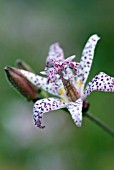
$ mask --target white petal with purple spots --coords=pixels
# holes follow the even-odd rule
[[[40,88],[44,90],[53,95],[59,96],[58,89],[53,83],[47,84],[47,78],[40,76],[39,76],[35,74],[24,70],[20,70],[21,72],[29,81],[40,89]]]
[[[67,104],[66,103],[61,101],[60,99],[52,98],[48,98],[46,99],[38,100],[34,105],[33,111],[33,115],[34,121],[36,126],[40,128],[44,128],[44,126],[42,126],[42,122],[43,114],[50,111],[55,110],[62,108],[65,108]]]
[[[55,43],[51,45],[49,49],[48,58],[47,56],[46,64],[50,59],[63,60],[64,60],[64,53],[62,49],[59,45],[59,43]]]
[[[82,57],[81,57],[79,70],[78,75],[77,81],[80,82],[82,82],[84,85],[88,77],[91,67],[94,55],[94,51],[97,43],[100,38],[95,34],[96,35],[92,35],[87,42],[82,53]]]
[[[72,117],[72,118],[77,126],[80,127],[81,127],[82,121],[82,104],[83,102],[81,98],[79,99],[75,102],[70,102],[67,107]]]
[[[102,72],[101,72],[93,78],[88,84],[85,90],[84,94],[82,98],[85,99],[91,92],[95,90],[109,92],[114,92],[114,78]]]

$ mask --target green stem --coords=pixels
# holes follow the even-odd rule
[[[91,114],[92,113],[86,112],[84,115],[88,118],[95,123],[100,127],[106,131],[107,132],[114,137],[114,130],[111,128],[106,124],[96,117]]]

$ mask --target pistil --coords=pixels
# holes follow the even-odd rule
[[[60,77],[60,79],[61,79],[64,86],[65,92],[66,90],[66,94],[68,98],[68,100],[71,102],[75,102],[79,97],[80,99],[80,95],[76,88],[70,79],[71,78],[66,79],[64,78],[63,71],[61,70],[59,70],[58,73]]]

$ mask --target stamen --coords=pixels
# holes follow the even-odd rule
[[[76,82],[77,85],[82,86],[83,83],[80,81]]]
[[[65,89],[63,88],[59,90],[59,94],[62,95],[65,91]]]
[[[65,102],[65,100],[63,99],[60,100],[63,102]]]

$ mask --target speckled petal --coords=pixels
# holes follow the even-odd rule
[[[62,49],[59,45],[59,43],[55,43],[51,45],[49,49],[48,58],[47,56],[46,64],[50,59],[63,60],[64,60],[64,54]]]
[[[58,96],[59,96],[57,88],[53,83],[47,84],[47,78],[40,76],[39,76],[35,74],[24,70],[20,70],[23,75],[33,84],[37,86],[37,87],[42,89],[46,91],[51,94]]]
[[[83,102],[81,98],[79,99],[75,102],[70,102],[67,107],[72,117],[72,118],[77,126],[80,127],[81,127],[82,121],[82,104]]]
[[[100,73],[93,78],[92,81],[89,82],[87,86],[83,96],[82,98],[85,99],[91,92],[95,90],[109,92],[114,92],[114,78],[102,72]]]
[[[79,70],[78,75],[77,82],[81,82],[82,84],[86,84],[85,83],[88,77],[91,67],[94,55],[94,51],[97,43],[100,38],[95,34],[96,35],[91,36],[87,42],[82,53],[82,57],[81,57]]]
[[[60,99],[52,98],[45,98],[47,99],[38,100],[34,105],[33,111],[33,115],[34,121],[36,126],[40,128],[44,128],[46,126],[42,126],[42,122],[43,114],[50,111],[55,110],[66,107],[67,104],[66,103],[61,101]]]

